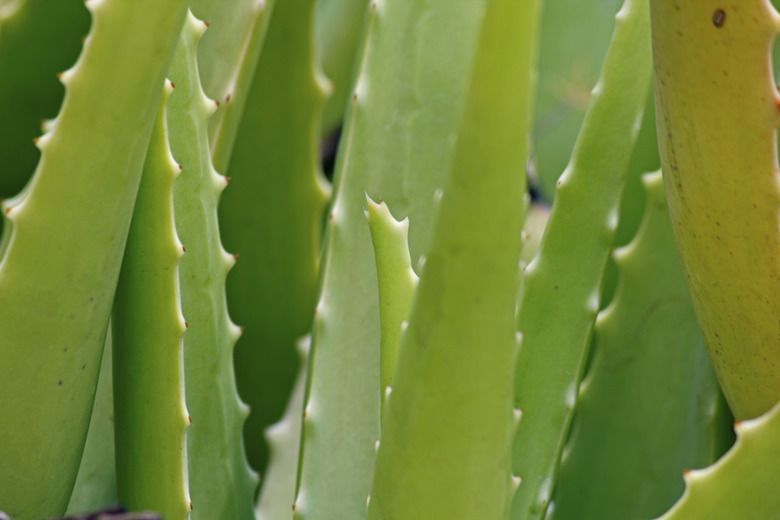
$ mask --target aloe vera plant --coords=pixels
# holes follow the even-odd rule
[[[772,80],[771,47],[780,17],[767,0],[727,5],[711,0],[630,0],[600,3],[590,14],[568,12],[538,0],[256,0],[86,1],[0,0],[0,149],[3,222],[0,243],[0,511],[17,520],[52,518],[124,504],[132,511],[156,511],[166,519],[359,520],[448,520],[780,518],[773,468],[780,464],[777,342],[778,225],[777,140],[780,100]],[[575,143],[558,110],[562,63],[548,61],[573,33],[557,29],[603,15],[594,26],[607,26],[618,12],[596,84],[589,96],[571,71],[561,103],[584,115]],[[341,127],[332,182],[323,176],[320,145]]]

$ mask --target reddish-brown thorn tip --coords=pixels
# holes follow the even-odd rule
[[[188,415],[188,420],[190,424],[192,423],[192,419],[191,416]]]
[[[186,249],[183,245],[182,247],[182,251],[185,252],[186,252]]]
[[[170,82],[171,88],[175,88],[175,84],[172,82]]]
[[[206,21],[203,22],[204,24],[207,28],[210,27],[210,22]]]
[[[221,106],[220,105],[220,102],[217,100],[214,101],[217,107]]]
[[[60,80],[62,80],[63,74],[63,72],[59,72],[58,74],[57,72],[57,78]]]
[[[292,506],[292,510],[295,511],[296,509],[296,507],[294,503]]]
[[[333,213],[330,213],[328,219],[329,217],[329,221],[331,221],[335,218],[334,217]]]
[[[11,208],[6,208],[4,212],[6,215],[10,214]]]
[[[239,256],[240,255],[236,254],[231,255],[233,256],[234,262],[237,262],[239,257]]]
[[[303,419],[306,419],[307,417],[307,412],[304,410],[302,415]]]
[[[40,137],[35,137],[33,140],[34,144],[36,144],[37,145],[39,141]]]
[[[357,101],[358,96],[357,93],[354,93],[352,99],[354,100],[352,101]]]
[[[690,474],[691,470],[686,468],[684,468],[682,474],[683,472],[683,476],[686,476]]]
[[[230,101],[231,97],[230,93],[229,95],[228,93],[227,96],[225,98],[225,103],[228,103]]]
[[[740,427],[742,423],[742,421],[735,421],[733,425],[734,429],[736,429]]]
[[[190,510],[193,510],[193,505],[191,501],[189,504]]]
[[[245,332],[245,328],[246,327],[243,326],[239,327],[240,331],[241,335],[242,334]]]
[[[188,322],[185,321],[185,328],[188,328]]]
[[[226,183],[229,184],[232,179],[233,178],[229,177],[225,176],[224,178]]]
[[[181,171],[183,168],[181,164],[178,164],[178,169]]]

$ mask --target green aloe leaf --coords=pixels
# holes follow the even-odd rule
[[[76,477],[89,423],[113,297],[143,163],[163,80],[186,10],[186,1],[173,0],[164,4],[147,0],[128,3],[115,0],[90,1],[86,3],[93,16],[92,28],[77,64],[61,76],[67,92],[61,111],[49,131],[37,141],[43,155],[31,182],[21,195],[2,204],[6,224],[0,244],[0,368],[0,417],[15,428],[0,428],[0,508],[19,520],[56,516],[65,512]]]
[[[434,224],[434,233],[406,329],[402,334],[398,363],[384,418],[367,518],[391,520],[422,518],[472,519],[477,518],[508,519],[514,490],[511,475],[511,446],[515,422],[513,411],[513,374],[518,345],[514,321],[526,186],[527,138],[531,119],[532,65],[534,59],[538,2],[492,2],[487,5],[452,164]]]
[[[615,31],[599,82],[594,90],[586,118],[570,163],[558,182],[555,201],[538,254],[527,267],[518,318],[518,327],[524,336],[517,366],[515,406],[524,410],[515,441],[513,471],[523,479],[513,505],[513,518],[519,520],[543,518],[554,489],[557,467],[569,428],[595,319],[600,306],[599,296],[605,269],[618,224],[619,207],[629,164],[641,121],[651,77],[651,57],[648,0],[627,0],[618,14]]]

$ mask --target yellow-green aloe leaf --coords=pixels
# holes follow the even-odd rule
[[[682,470],[687,468],[702,467],[712,463],[718,432],[732,427],[714,415],[720,399],[718,387],[698,328],[677,255],[668,215],[660,171],[643,177],[648,199],[640,232],[629,245],[614,252],[621,279],[614,301],[597,318],[594,333],[593,356],[587,376],[582,383],[571,433],[561,463],[556,490],[548,515],[549,520],[607,520],[652,518],[667,510],[683,492]]]
[[[658,520],[728,520],[732,519],[751,520],[763,520],[777,518],[780,510],[780,496],[777,492],[777,469],[780,465],[780,405],[776,405],[765,414],[755,419],[743,421],[735,424],[737,439],[733,447],[715,464],[705,469],[686,471],[684,475],[686,489],[682,497],[671,510]]]
[[[171,149],[182,170],[174,186],[174,202],[176,229],[186,252],[179,264],[182,311],[188,325],[184,340],[184,358],[186,401],[192,423],[187,432],[188,477],[192,504],[191,520],[226,518],[237,520],[254,520],[254,494],[258,481],[257,475],[250,469],[245,456],[242,432],[248,409],[237,395],[233,362],[233,347],[241,332],[228,315],[224,280],[236,261],[221,245],[217,215],[218,200],[228,180],[216,172],[212,166],[208,135],[209,120],[216,110],[216,103],[205,95],[200,84],[196,56],[197,44],[207,25],[190,14],[187,19],[168,75],[176,87],[169,100],[167,110]]]
[[[57,119],[37,143],[42,152],[41,161],[26,191],[1,205],[6,222],[0,249],[0,371],[0,417],[13,428],[0,428],[0,508],[18,520],[56,516],[65,512],[77,473],[89,423],[108,321],[133,207],[165,73],[185,15],[185,0],[155,1],[88,0],[87,5],[92,14],[92,28],[77,64],[62,75],[67,94]]]
[[[170,520],[186,520],[190,512],[190,499],[187,485],[185,435],[189,421],[185,403],[182,335],[186,326],[181,310],[177,267],[183,252],[174,225],[173,188],[179,169],[170,153],[165,118],[165,104],[173,87],[168,82],[161,102],[145,163],[117,288],[113,314],[113,346],[114,420],[117,488],[119,501],[134,511],[153,510]]]
[[[599,82],[593,92],[588,112],[569,165],[559,180],[555,200],[538,254],[526,269],[517,325],[523,336],[516,376],[516,407],[523,410],[514,446],[514,472],[523,479],[513,503],[513,519],[520,520],[543,518],[554,488],[558,462],[567,436],[595,320],[600,305],[599,296],[605,269],[618,224],[619,207],[633,148],[640,126],[652,75],[648,0],[626,0],[616,19],[616,27]]]
[[[385,202],[378,204],[368,198],[366,214],[374,247],[377,269],[381,336],[380,341],[380,399],[384,406],[384,394],[391,385],[396,366],[402,329],[408,316],[418,279],[411,266],[408,247],[408,218],[400,222],[395,220]]]
[[[117,502],[114,432],[113,393],[111,330],[109,326],[104,348],[96,394],[84,451],[74,489],[69,502],[66,515],[71,515],[93,511]]]
[[[538,2],[488,2],[452,163],[436,217],[433,236],[406,329],[402,335],[397,368],[386,407],[368,511],[370,520],[400,520],[412,518],[485,519],[509,519],[514,488],[511,472],[511,450],[515,421],[513,406],[513,376],[518,344],[514,320],[525,200],[527,155]]]
[[[374,1],[370,4],[336,166],[334,197],[328,219],[317,310],[314,322],[308,387],[303,425],[301,462],[295,508],[296,518],[308,520],[338,518],[342,520],[365,519],[365,498],[369,494],[380,421],[379,362],[380,326],[376,266],[368,225],[365,218],[366,194],[375,200],[384,200],[400,218],[410,217],[409,248],[415,266],[428,249],[435,206],[434,199],[451,162],[454,142],[486,2]]]
[[[768,0],[751,0],[730,4],[709,0],[686,2],[652,0],[652,14],[659,144],[673,229],[699,323],[723,391],[737,419],[748,419],[764,413],[780,399],[780,352],[778,345],[780,306],[780,186],[777,179],[777,126],[780,119],[780,98],[773,82],[770,60],[771,44],[780,26],[780,18]]]

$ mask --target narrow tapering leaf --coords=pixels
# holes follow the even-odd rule
[[[185,432],[189,422],[185,403],[182,340],[185,324],[180,305],[178,264],[183,252],[175,230],[173,210],[173,185],[179,170],[170,152],[165,121],[165,104],[173,87],[168,83],[159,109],[148,152],[131,225],[116,294],[113,316],[113,362],[115,441],[117,489],[119,501],[134,511],[155,510],[168,520],[185,520],[191,511],[187,486]]]
[[[236,345],[235,358],[239,394],[253,408],[245,427],[249,461],[260,471],[268,460],[263,430],[281,416],[294,381],[298,363],[295,347],[297,339],[310,333],[317,288],[317,279],[324,211],[329,188],[319,172],[319,112],[325,95],[314,62],[312,35],[314,1],[280,2],[274,12],[263,51],[251,88],[227,175],[232,179],[218,211],[225,246],[241,258],[228,277],[227,290],[231,315],[246,330]]]
[[[649,29],[648,0],[626,0],[616,19],[616,27],[600,80],[593,92],[588,112],[570,163],[558,182],[555,202],[537,257],[527,266],[517,325],[524,336],[516,374],[516,406],[524,411],[514,446],[514,472],[523,479],[513,506],[513,519],[519,520],[544,518],[554,485],[555,473],[568,431],[595,318],[599,308],[599,295],[604,271],[618,224],[619,205],[633,147],[641,122],[652,71]]]
[[[374,247],[377,269],[381,337],[380,342],[380,398],[383,405],[385,392],[391,386],[396,367],[402,329],[408,317],[418,279],[411,266],[408,247],[408,218],[400,222],[395,220],[386,204],[382,203],[378,204],[368,198],[368,207],[366,214]]]
[[[621,280],[614,301],[597,318],[594,332],[593,357],[579,396],[570,439],[567,444],[549,517],[553,520],[642,519],[654,517],[668,509],[683,492],[682,470],[710,465],[715,451],[713,444],[718,432],[732,425],[715,421],[713,415],[720,402],[719,390],[700,335],[675,248],[660,171],[644,177],[647,196],[644,221],[637,236],[629,245],[614,252]]]
[[[193,520],[227,518],[238,520],[253,520],[254,492],[258,481],[255,473],[250,470],[244,452],[242,430],[248,409],[237,396],[233,364],[233,347],[241,331],[228,317],[224,280],[236,259],[221,246],[217,216],[218,199],[227,182],[226,178],[216,173],[212,165],[208,141],[208,123],[216,108],[216,102],[206,97],[201,87],[195,53],[199,39],[207,26],[190,14],[187,19],[168,75],[176,87],[169,101],[167,112],[171,149],[182,170],[174,188],[174,204],[177,230],[186,253],[181,259],[179,269],[183,313],[188,325],[184,341],[184,356],[186,400],[192,423],[187,433],[188,468]]]
[[[201,82],[206,95],[218,102],[219,108],[210,121],[210,142],[215,168],[222,173],[227,170],[256,71],[276,0],[191,0],[191,7],[195,15],[208,23],[210,29],[202,38],[198,52],[198,64],[201,71]]]

